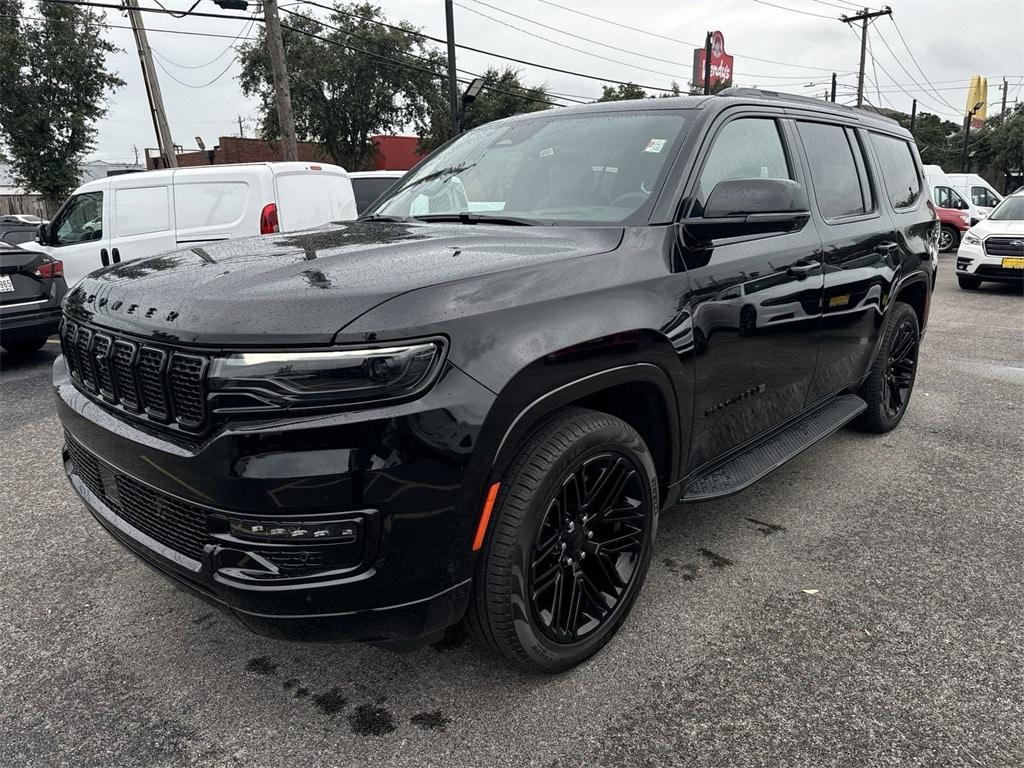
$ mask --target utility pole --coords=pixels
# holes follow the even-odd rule
[[[454,33],[454,17],[452,0],[445,0],[445,7],[447,42],[447,54],[448,84],[450,107],[450,113],[453,136],[461,133],[461,122],[459,114],[459,98],[456,65],[456,51]]]
[[[704,75],[704,80],[703,91],[704,95],[709,95],[711,86],[710,82],[711,72],[712,42],[712,34],[709,30],[706,35],[705,48]]]
[[[835,103],[836,99],[837,83],[837,74],[833,71],[831,81],[831,102]]]
[[[245,138],[243,124],[242,116],[238,114],[239,138]]]
[[[177,168],[176,156],[159,85],[139,6],[136,0],[123,0],[124,6],[128,12],[138,52],[150,110],[161,158],[162,168]]]
[[[267,45],[271,63],[279,129],[281,137],[283,161],[298,161],[297,142],[290,95],[290,90],[278,10],[277,0],[263,0]]]
[[[912,102],[912,107],[910,119],[910,124],[909,129],[912,135],[913,135],[915,127],[916,121],[917,101],[915,97]]]
[[[868,27],[869,20],[879,17],[892,14],[890,6],[886,6],[881,10],[872,12],[867,7],[860,12],[851,16],[843,15],[839,19],[848,25],[858,21],[862,21],[860,56],[856,107],[863,107],[863,99]]]
[[[1007,102],[1007,93],[1008,89],[1007,80],[1004,76],[1001,87],[1002,93],[1002,103],[1000,117],[1000,123],[1004,122]]]

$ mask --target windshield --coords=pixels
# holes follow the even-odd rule
[[[1024,221],[1024,195],[1014,195],[1003,199],[987,219],[991,220],[1005,220]]]
[[[373,215],[405,217],[470,214],[482,221],[489,217],[516,218],[527,222],[622,223],[652,205],[673,152],[683,134],[686,112],[675,110],[633,112],[605,112],[562,117],[548,116],[482,127],[469,132],[435,153],[373,209]]]

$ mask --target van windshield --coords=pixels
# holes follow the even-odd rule
[[[634,112],[606,112],[565,116],[546,116],[480,127],[467,133],[434,154],[370,211],[373,216],[425,219],[503,220],[507,223],[624,223],[628,220],[639,221],[649,213],[687,123],[685,110],[653,110]]]

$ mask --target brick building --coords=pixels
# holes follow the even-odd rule
[[[279,144],[254,138],[242,138],[221,136],[213,149],[179,152],[176,157],[179,167],[187,167],[205,165],[276,161],[282,160]],[[418,138],[414,136],[373,136],[377,150],[372,166],[363,170],[407,170],[419,160]],[[324,145],[316,142],[298,142],[298,156],[301,161],[312,162],[333,162]],[[147,170],[161,167],[158,150],[147,149]]]

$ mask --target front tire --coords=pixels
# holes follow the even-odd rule
[[[855,425],[866,431],[877,433],[888,432],[897,426],[905,413],[911,397],[916,377],[920,337],[919,323],[916,312],[909,304],[897,301],[891,307],[877,356],[859,394],[868,403],[868,408],[859,418]]]
[[[980,288],[982,282],[979,278],[970,276],[957,275],[957,280],[960,288],[967,290],[976,290]]]
[[[959,244],[960,236],[958,229],[948,225],[942,225],[940,230],[939,241],[939,250],[944,253],[956,250]]]
[[[611,638],[628,615],[648,571],[657,521],[658,491],[653,459],[642,438],[630,425],[610,415],[570,407],[548,421],[523,445],[503,479],[484,544],[477,562],[472,596],[466,619],[470,631],[485,644],[518,667],[528,671],[553,673],[568,670],[593,655]]]

